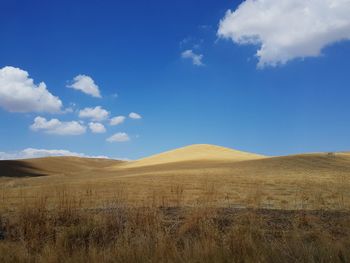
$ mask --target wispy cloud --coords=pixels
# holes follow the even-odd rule
[[[142,116],[140,114],[133,112],[132,111],[129,115],[129,118],[134,119],[142,119]]]
[[[108,138],[107,139],[108,142],[125,142],[130,141],[130,138],[128,134],[124,132],[118,132],[120,133],[115,133],[115,134]]]
[[[204,63],[202,62],[203,56],[202,54],[197,54],[192,51],[194,50],[186,50],[181,53],[181,57],[185,59],[189,59],[192,60],[193,65],[200,66],[204,66]]]
[[[0,152],[0,160],[4,160],[23,159],[36,158],[54,156],[71,156],[78,157],[97,158],[104,158],[109,159],[109,157],[101,155],[99,156],[94,156],[88,155],[81,153],[73,152],[68,150],[46,149],[27,148],[25,149],[20,151],[12,152]]]
[[[110,119],[110,125],[115,126],[121,124],[125,121],[126,117],[124,116],[117,116]]]

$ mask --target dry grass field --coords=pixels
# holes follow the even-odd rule
[[[0,262],[247,262],[350,262],[350,153],[319,153],[277,157],[270,157],[242,152],[211,145],[193,145],[131,162],[71,157],[54,157],[26,160],[0,161]]]
[[[258,204],[262,208],[289,209],[350,209],[350,153],[320,153],[278,157],[268,157],[236,151],[221,147],[208,145],[193,145],[136,161],[128,162],[112,160],[79,158],[75,157],[52,157],[27,160],[5,161],[0,162],[0,197],[2,201],[0,208],[14,209],[16,203],[33,200],[40,196],[45,196],[49,202],[54,200],[61,191],[67,192],[78,197],[87,195],[85,199],[90,207],[94,202],[96,207],[119,195],[123,195],[126,201],[135,205],[143,206],[153,202],[161,202],[163,206],[172,205],[172,199],[181,199],[181,205],[191,206],[203,203],[203,195],[214,206],[251,207]]]

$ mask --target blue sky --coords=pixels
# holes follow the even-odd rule
[[[349,2],[333,0],[336,5],[319,4],[312,0],[310,6],[303,6],[303,1],[268,0],[275,8],[250,1],[93,1],[2,1],[0,14],[0,69],[4,71],[0,81],[0,158],[29,157],[23,154],[23,149],[42,150],[62,150],[88,156],[104,156],[134,159],[189,144],[200,143],[215,144],[242,150],[270,155],[284,155],[305,152],[350,150],[350,85],[350,22],[343,12],[350,11]],[[301,10],[308,10],[311,19],[303,21],[305,32],[289,21],[282,22],[281,17],[286,10],[292,10],[286,20],[298,21]],[[98,106],[108,112],[106,118],[82,117],[81,111],[87,108],[93,109]],[[26,80],[33,79],[33,84],[20,80],[13,84],[13,76],[24,71],[28,73]],[[96,134],[89,128],[90,123],[100,124],[105,127]],[[271,19],[263,22],[258,16],[263,9],[269,12]],[[111,117],[124,116],[124,122],[111,126]],[[30,89],[33,94],[19,101],[22,89]],[[38,94],[39,82],[45,82],[46,91]],[[48,94],[57,98],[49,106]],[[85,82],[77,84],[76,76],[82,76]],[[92,90],[98,90],[102,97],[94,96]],[[139,114],[138,118],[128,117],[131,112]],[[334,24],[343,25],[338,29]]]

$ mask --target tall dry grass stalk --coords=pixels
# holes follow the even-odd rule
[[[269,210],[260,208],[264,195],[259,189],[249,196],[252,208],[238,209],[230,206],[218,207],[215,202],[220,195],[213,184],[206,183],[203,193],[198,196],[197,205],[187,206],[184,202],[185,191],[181,185],[170,186],[169,191],[156,192],[143,203],[136,205],[130,203],[123,187],[117,188],[115,194],[97,205],[94,199],[100,196],[90,187],[78,194],[65,187],[56,189],[54,202],[44,194],[28,199],[23,194],[22,203],[13,211],[3,211],[0,215],[0,262],[155,262],[350,262],[350,212],[295,210]]]

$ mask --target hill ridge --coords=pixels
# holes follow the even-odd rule
[[[207,160],[218,161],[222,160],[229,161],[234,161],[253,160],[257,159],[266,158],[266,156],[237,150],[221,146],[209,144],[192,144],[153,155],[123,164],[122,166],[127,168],[145,166],[153,165],[186,161],[192,161]]]

